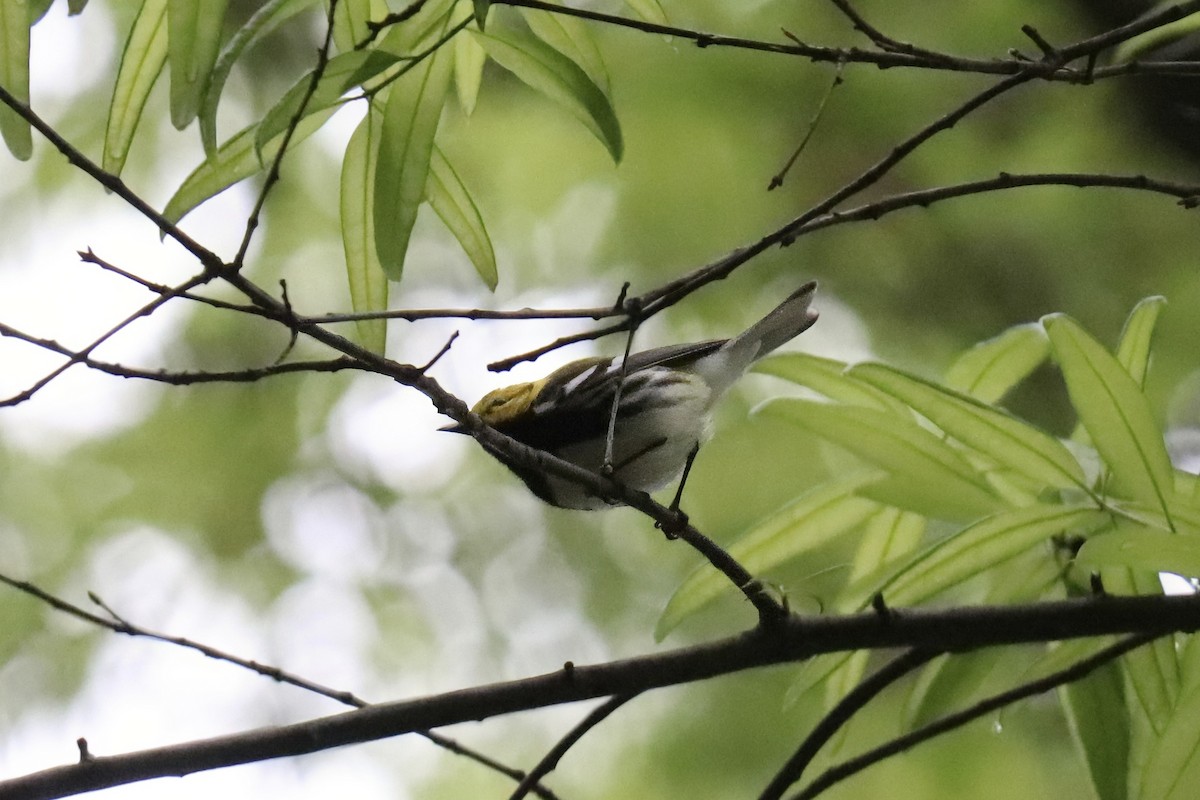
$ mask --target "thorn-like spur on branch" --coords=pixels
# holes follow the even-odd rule
[[[1049,43],[1034,26],[1027,24],[1021,26],[1021,31],[1034,42],[1043,54],[1043,60],[1051,62],[1057,61],[1060,57],[1058,49]]]
[[[425,364],[417,368],[422,373],[426,373],[430,369],[444,356],[448,353],[459,336],[459,331],[455,330],[450,336],[438,352]]]

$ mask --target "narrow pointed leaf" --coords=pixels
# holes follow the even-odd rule
[[[954,438],[1002,466],[1013,470],[1044,486],[1060,488],[1085,486],[1085,477],[1081,466],[1058,440],[992,406],[885,365],[866,363],[851,368],[849,375],[882,390],[902,401]]]
[[[426,193],[430,205],[454,235],[473,264],[477,273],[490,290],[495,290],[498,280],[498,274],[494,251],[481,215],[467,189],[442,152],[435,144],[432,151]]]
[[[384,111],[382,132],[374,189],[374,221],[377,254],[389,280],[400,280],[405,257],[419,206],[425,195],[434,138],[446,98],[452,62],[448,48],[441,48],[391,86]]]
[[[29,71],[30,27],[31,23],[29,6],[25,0],[0,0],[0,84],[19,101],[28,104],[30,99]],[[0,104],[0,133],[13,156],[20,160],[28,160],[32,155],[32,136],[30,124],[5,104]]]
[[[374,112],[369,112],[351,137],[344,156],[341,179],[341,211],[342,234],[352,306],[355,312],[385,311],[388,301],[388,282],[375,253],[373,206],[374,174],[378,149],[378,140],[381,123]],[[386,343],[386,319],[357,321],[356,326],[362,343],[373,352],[383,355]]]
[[[847,581],[852,582],[877,571],[882,567],[912,553],[919,545],[927,526],[927,520],[922,516],[894,508],[885,508],[869,520],[851,565]],[[858,610],[861,603],[857,600],[848,606],[842,602],[838,602],[839,609],[847,611]]]
[[[184,129],[197,115],[219,50],[223,23],[228,0],[168,0],[168,59],[170,66],[170,109],[172,122],[177,129]]]
[[[1141,389],[1122,365],[1074,321],[1064,315],[1053,315],[1044,319],[1043,323],[1050,337],[1055,357],[1062,370],[1072,403],[1096,448],[1113,475],[1118,489],[1135,499],[1158,506],[1169,517],[1168,501],[1174,490],[1173,472],[1162,435]]]
[[[1032,505],[1031,506],[1001,513],[971,525],[924,551],[880,584],[879,589],[889,603],[896,605],[912,605],[958,585],[1025,552],[1055,535],[1104,523],[1106,515],[1090,506]]]
[[[1126,673],[1133,687],[1135,696],[1145,716],[1157,735],[1163,735],[1173,711],[1180,687],[1180,675],[1173,637],[1163,637],[1139,649],[1132,651],[1123,657]],[[1117,567],[1101,569],[1100,576],[1106,591],[1114,595],[1142,595],[1163,593],[1157,572]],[[1118,531],[1130,524],[1122,521],[1117,523]]]
[[[1200,29],[1200,12],[1194,12],[1182,18],[1154,28],[1129,39],[1118,46],[1113,55],[1114,63],[1133,60],[1148,54],[1154,49],[1195,33]]]
[[[1162,734],[1155,742],[1141,773],[1139,800],[1192,800],[1200,783],[1200,689],[1194,689],[1180,700]]]
[[[123,52],[107,121],[102,159],[102,165],[105,170],[119,175],[122,170],[147,99],[162,70],[167,58],[168,38],[166,14],[167,0],[145,0],[136,16]]]
[[[1167,300],[1159,295],[1141,300],[1131,313],[1125,324],[1116,353],[1117,360],[1127,371],[1139,387],[1144,385],[1150,362],[1153,334],[1157,320]]]
[[[604,145],[615,162],[620,162],[623,152],[623,141],[620,126],[611,103],[599,86],[573,61],[538,39],[512,32],[476,33],[490,57],[525,83],[561,105],[584,124]]]
[[[752,574],[760,575],[778,567],[858,526],[880,508],[877,504],[854,495],[855,491],[868,479],[864,476],[833,483],[808,493],[757,525],[726,549]],[[672,595],[656,626],[655,637],[660,641],[684,619],[729,592],[736,591],[725,577],[708,563],[699,566]]]
[[[467,35],[459,35],[454,38],[454,75],[456,91],[459,102],[466,114],[470,115],[474,110],[482,80],[483,72],[487,57],[486,52],[475,37]]]
[[[473,10],[476,22],[480,31],[485,30],[486,18],[491,4],[490,0],[473,0]]]
[[[1200,538],[1193,536],[1181,536],[1128,523],[1120,526],[1115,531],[1090,538],[1079,551],[1075,559],[1081,565],[1094,568],[1120,566],[1146,571],[1159,572],[1169,572],[1188,577],[1200,577]]]
[[[861,406],[903,414],[908,414],[903,406],[885,393],[846,374],[848,366],[845,362],[804,353],[795,352],[770,356],[754,364],[750,369],[755,372],[775,376],[810,389],[842,404]]]
[[[928,520],[923,516],[891,507],[886,507],[867,522],[846,583],[833,604],[834,610],[843,613],[852,613],[866,609],[885,578],[895,573],[900,566],[911,562],[928,526]]]
[[[1128,800],[1128,778],[1131,737],[1123,674],[1120,665],[1114,662],[1102,666],[1083,678],[1061,687],[1059,692],[1073,738],[1083,754],[1093,788],[1099,800]],[[1077,642],[1061,645],[1066,647]]]
[[[994,338],[979,344],[959,356],[946,373],[945,382],[948,386],[986,403],[997,403],[1007,392],[1024,379],[1045,360],[1049,352],[1049,342],[1042,327],[1036,324],[1015,326]]]
[[[537,37],[576,63],[607,96],[610,90],[608,71],[600,51],[587,25],[579,19],[569,16],[536,9],[521,9],[522,16]]]
[[[29,0],[28,7],[29,25],[31,27],[41,20],[43,16],[47,13],[52,4],[52,0]]]
[[[214,158],[206,160],[190,174],[169,201],[163,213],[171,222],[176,222],[200,204],[241,180],[257,173],[263,168],[255,144],[257,126],[251,126],[242,130],[219,148]],[[328,109],[322,113],[306,118],[298,127],[292,141],[293,146],[317,131],[334,111]],[[274,157],[282,143],[282,133],[263,149],[262,157],[269,159]]]
[[[346,53],[331,59],[303,109],[304,117],[321,113],[339,104],[341,97],[351,90],[380,76],[399,63],[400,57],[382,50],[363,50]],[[256,145],[259,149],[285,131],[300,110],[311,85],[312,73],[308,72],[299,79],[267,113],[257,128]]]
[[[995,511],[1001,504],[977,469],[941,438],[919,426],[915,421],[869,408],[836,405],[798,399],[781,399],[766,403],[759,413],[795,424],[850,451],[864,461],[886,471],[888,479],[863,490],[864,494],[885,503],[939,518],[970,519]]]
[[[660,0],[625,0],[625,4],[630,8],[642,19],[646,21],[658,24],[668,24],[669,20],[659,1]]]
[[[387,13],[386,8],[382,3],[369,0],[339,0],[334,19],[334,42],[339,52],[344,53],[354,50],[357,44],[366,40],[370,30],[367,23],[373,18],[381,18]],[[374,10],[380,13],[373,17]]]
[[[201,139],[206,155],[214,155],[217,145],[216,116],[221,95],[228,77],[241,54],[252,47],[290,18],[316,4],[317,0],[270,0],[255,12],[230,40],[217,59],[202,97],[199,115]]]

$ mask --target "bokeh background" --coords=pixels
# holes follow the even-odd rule
[[[435,431],[444,423],[422,397],[374,376],[292,375],[249,385],[170,387],[97,375],[75,367],[23,405],[0,409],[0,570],[86,606],[90,590],[131,622],[212,645],[378,701],[410,697],[671,647],[736,631],[752,617],[735,597],[656,643],[653,628],[667,598],[699,558],[627,509],[594,514],[547,509],[469,441]],[[831,66],[596,26],[627,148],[619,166],[575,120],[498,69],[489,69],[473,115],[450,106],[438,139],[479,203],[500,257],[500,288],[489,294],[438,219],[422,215],[394,307],[559,307],[610,303],[625,280],[643,291],[758,239],[850,180],[906,137],[989,84],[992,77],[851,65],[784,187],[766,192],[834,78]],[[972,197],[824,230],[764,255],[643,327],[640,346],[735,333],[806,279],[819,278],[821,323],[793,346],[837,359],[879,358],[933,377],[970,344],[1052,311],[1066,311],[1110,344],[1137,299],[1166,295],[1149,389],[1164,421],[1200,424],[1189,388],[1197,364],[1200,226],[1169,198],[1130,191],[1038,187]],[[178,648],[98,631],[7,588],[0,592],[0,777],[73,761],[77,736],[103,755],[338,712],[337,704]],[[1014,172],[1105,172],[1197,181],[1196,82],[1118,79],[1085,86],[1034,83],[993,102],[904,161],[864,199]],[[629,704],[569,753],[550,783],[566,798],[753,797],[820,714],[820,692],[785,700],[797,670],[787,666],[659,692]],[[81,346],[150,298],[144,290],[77,259],[84,249],[162,284],[186,278],[196,265],[40,141],[31,163],[0,159],[0,320],[34,334]],[[829,797],[1090,798],[1090,791],[1053,696],[1028,702],[865,773]],[[327,797],[506,797],[509,782],[415,737],[106,791],[106,798]],[[724,404],[690,482],[685,506],[701,529],[724,541],[845,465],[803,434],[751,416],[755,403],[790,388],[766,376],[749,376]],[[251,253],[251,276],[266,287],[286,278],[291,302],[306,314],[348,309],[336,200],[341,151],[363,110],[352,105],[289,156]],[[98,154],[117,61],[136,3],[94,1],[76,18],[59,1],[33,31],[33,106],[86,152]],[[1089,36],[1145,10],[1136,3],[997,1],[980,5],[859,0],[856,7],[892,37],[966,56],[1005,57],[1010,48],[1037,54],[1019,27],[1030,23],[1055,44]],[[455,330],[462,335],[431,373],[468,402],[501,383],[540,375],[568,359],[621,349],[618,339],[576,346],[499,377],[484,365],[581,328],[573,322],[392,322],[387,354],[412,363],[426,362]],[[265,323],[176,303],[106,344],[96,355],[128,365],[198,370],[262,366],[284,351],[287,336]],[[810,44],[867,46],[829,2],[662,2],[675,25],[774,40],[783,28]],[[258,117],[309,65],[322,32],[317,12],[276,33],[236,68],[221,108],[222,137]],[[153,96],[124,177],[160,207],[202,156],[196,131],[169,128],[164,83]],[[585,710],[563,707],[445,731],[513,766],[529,767]],[[190,214],[183,227],[217,252],[232,256],[259,184],[250,180]],[[844,576],[851,540],[772,578],[799,610],[816,612]],[[1057,375],[1047,366],[1007,401],[1015,411],[1062,435],[1074,425]],[[902,730],[911,712],[910,687],[899,687],[855,723],[839,745],[846,755]],[[0,339],[0,395],[16,394],[59,362],[31,346]],[[1032,648],[995,657],[994,687],[1004,686],[1035,657]],[[257,3],[232,2],[231,23],[247,18]]]

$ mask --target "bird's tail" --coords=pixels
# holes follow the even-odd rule
[[[706,381],[715,394],[720,394],[739,378],[752,363],[795,337],[813,325],[819,316],[809,308],[817,286],[816,281],[810,281],[794,292],[773,310],[745,331],[732,339],[715,352],[697,362],[694,368]]]

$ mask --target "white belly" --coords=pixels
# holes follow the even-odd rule
[[[614,478],[632,488],[649,492],[662,488],[680,475],[689,455],[706,434],[711,393],[704,381],[697,377],[685,383],[677,383],[660,388],[671,400],[662,407],[648,408],[639,412],[632,424],[618,420],[613,440],[613,456]],[[560,505],[572,508],[589,509],[603,508],[606,504],[577,485],[551,477],[551,482],[555,496]],[[560,454],[564,459],[598,473],[604,464],[605,442],[601,440],[566,448]]]

